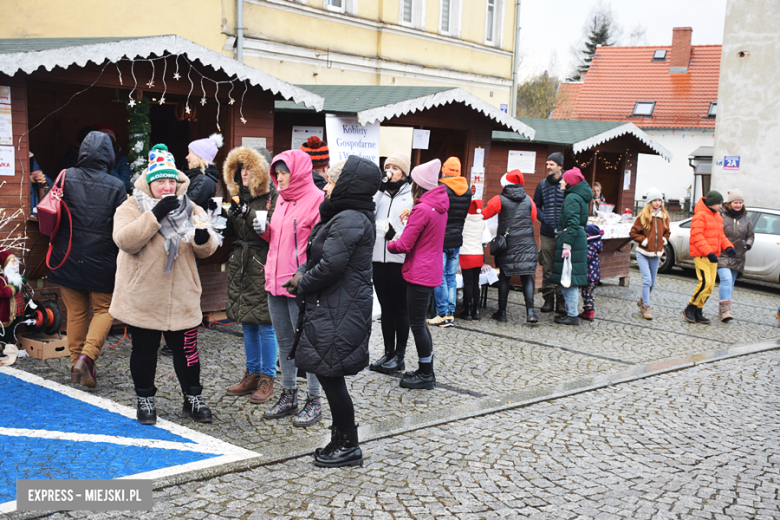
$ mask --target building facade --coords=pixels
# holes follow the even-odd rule
[[[75,0],[71,3],[48,0],[30,0],[8,12],[0,31],[0,38],[133,37],[175,34],[231,57],[242,54],[244,63],[294,84],[437,86],[460,87],[476,95],[497,108],[510,104],[513,71],[515,2],[504,0],[197,0],[167,2]],[[238,28],[244,29],[239,46]]]

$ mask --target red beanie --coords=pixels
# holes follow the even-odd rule
[[[301,146],[301,150],[307,153],[312,158],[312,169],[325,168],[329,167],[329,149],[326,143],[322,141],[316,136],[310,136],[306,142],[306,143]]]
[[[510,172],[506,175],[506,179],[509,183],[517,185],[524,185],[524,177],[520,170],[516,169]]]
[[[585,179],[579,168],[575,167],[563,173],[563,179],[569,187],[577,184],[585,180]]]
[[[476,199],[472,199],[469,207],[468,214],[472,214],[472,215],[481,213],[482,203],[484,201]]]

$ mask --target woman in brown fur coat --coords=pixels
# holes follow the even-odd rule
[[[268,308],[267,293],[265,289],[265,266],[268,253],[268,242],[257,234],[253,228],[254,219],[273,209],[277,193],[270,182],[269,165],[265,158],[252,148],[238,147],[230,152],[223,168],[223,177],[231,198],[226,237],[235,236],[233,251],[228,263],[228,298],[227,317],[243,326],[246,360],[246,371],[241,381],[227,390],[227,395],[236,396],[251,394],[250,402],[256,404],[264,403],[274,395],[273,382],[275,376],[278,347]]]

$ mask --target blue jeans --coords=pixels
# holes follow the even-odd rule
[[[660,261],[660,257],[648,257],[641,254],[637,253],[636,257],[638,266],[641,274],[643,283],[642,290],[642,297],[643,305],[650,306],[650,294],[653,290]]]
[[[244,336],[244,342],[246,357],[246,367],[250,374],[262,374],[267,375],[273,378],[276,374],[276,363],[278,355],[278,346],[274,329],[272,325],[242,324]]]
[[[576,286],[572,286],[568,288],[561,286],[561,290],[566,304],[567,315],[571,317],[578,317],[579,290],[580,288]]]
[[[721,301],[726,300],[731,300],[732,298],[733,291],[738,275],[738,271],[733,269],[725,268],[718,268],[717,271],[720,282],[719,283],[719,298]]]
[[[457,279],[456,277],[459,260],[459,248],[443,249],[443,277],[442,284],[434,290],[437,314],[442,317],[447,316],[453,316],[456,307],[457,289]]]

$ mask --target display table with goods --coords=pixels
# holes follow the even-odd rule
[[[603,250],[600,255],[601,273],[601,280],[619,278],[619,286],[629,286],[630,249],[630,230],[633,224],[634,218],[630,212],[622,215],[605,211],[599,211],[599,215],[588,219],[588,224],[594,224],[604,231],[602,238],[603,244]]]

